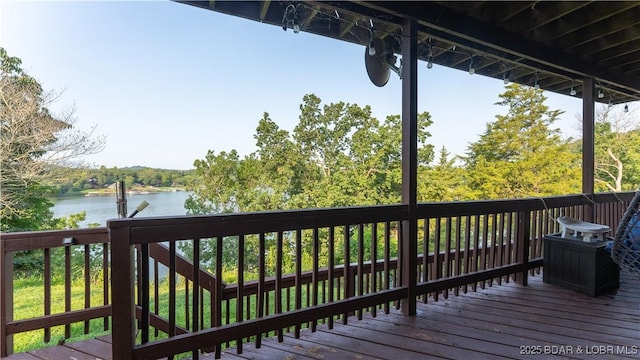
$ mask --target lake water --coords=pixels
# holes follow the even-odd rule
[[[117,206],[115,194],[105,196],[85,196],[58,198],[53,199],[54,206],[53,209],[54,217],[60,217],[83,211],[86,211],[86,220],[80,223],[80,227],[86,227],[91,223],[97,223],[101,226],[106,226],[107,219],[117,218]],[[131,214],[140,203],[145,200],[149,203],[148,207],[136,215],[136,218],[141,217],[163,216],[176,215],[185,215],[186,213],[184,206],[185,201],[191,193],[189,192],[159,192],[161,193],[139,194],[135,194],[127,195],[127,208],[128,214]]]

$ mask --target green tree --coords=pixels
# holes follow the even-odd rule
[[[475,197],[481,199],[491,199],[566,194],[579,192],[581,180],[580,161],[579,155],[571,151],[569,142],[561,137],[559,129],[551,127],[562,112],[558,110],[550,110],[545,103],[546,98],[540,90],[516,84],[509,84],[504,92],[498,96],[502,99],[496,104],[507,108],[507,115],[496,115],[496,121],[488,123],[485,131],[476,142],[469,145],[465,160],[469,177],[469,186],[474,192]]]
[[[597,113],[597,119],[595,125],[595,174],[596,190],[603,191],[615,191],[636,190],[640,181],[640,122],[637,111],[627,112],[617,112],[609,107],[602,107]]]
[[[292,133],[282,129],[265,113],[259,122],[254,136],[258,150],[242,159],[235,150],[216,154],[210,150],[205,158],[194,162],[196,181],[190,189],[195,193],[187,200],[186,208],[192,213],[228,212],[307,208],[396,203],[400,201],[401,179],[401,121],[399,116],[389,116],[382,122],[372,116],[370,108],[342,102],[322,105],[319,98],[312,94],[304,96],[300,109],[299,122]],[[433,160],[433,149],[426,141],[430,135],[427,130],[431,122],[428,112],[419,115],[419,164],[424,167]]]
[[[466,169],[461,166],[456,164],[457,157],[450,157],[451,154],[447,151],[445,147],[441,147],[438,160],[433,166],[421,168],[418,174],[419,178],[418,185],[418,201],[440,202],[449,201],[460,201],[470,199],[470,190],[467,185]]]
[[[90,134],[77,131],[74,127],[73,113],[54,115],[47,109],[55,98],[45,92],[37,81],[22,70],[20,58],[9,56],[4,48],[0,48],[0,188],[2,192],[0,199],[1,231],[37,230],[46,228],[52,218],[51,208],[52,204],[46,199],[46,195],[51,192],[49,168],[53,165],[65,164],[81,156],[98,151],[102,148],[102,139],[93,139]]]

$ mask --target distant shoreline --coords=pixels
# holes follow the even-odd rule
[[[181,188],[171,187],[149,187],[137,188],[137,187],[130,190],[125,191],[128,195],[149,194],[153,193],[172,192],[181,192],[186,190]],[[114,188],[107,188],[105,189],[85,191],[81,194],[88,197],[99,196],[105,196],[117,194]]]
[[[88,197],[107,196],[111,196],[116,194],[115,187],[108,187],[110,188],[84,190],[80,192],[72,192],[61,194],[57,194],[49,197],[52,198],[81,197],[83,196]],[[127,195],[151,194],[153,193],[176,192],[182,192],[187,191],[183,188],[175,187],[140,187],[136,186],[136,187],[126,191]]]

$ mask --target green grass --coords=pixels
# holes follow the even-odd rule
[[[44,316],[44,284],[42,279],[31,277],[14,280],[13,320],[21,320]],[[44,330],[37,330],[14,334],[14,352],[23,352],[57,344],[64,339],[64,326],[56,326],[51,328],[51,339],[48,344],[44,342]],[[71,324],[71,336],[66,342],[72,342],[103,335],[110,334],[110,330],[104,332],[104,319],[91,319],[89,333],[84,335],[84,322]],[[51,314],[61,313],[65,312],[64,302],[64,283],[60,281],[52,281],[51,292]],[[71,289],[71,310],[84,309],[84,284],[73,282]],[[103,293],[101,284],[92,284],[91,295],[91,306],[99,306],[103,305]]]
[[[56,345],[63,340],[68,343],[110,334],[110,330],[104,330],[104,320],[101,318],[90,321],[90,328],[88,334],[84,334],[84,322],[76,323],[71,325],[71,338],[64,340],[64,325],[51,328],[51,339],[48,343],[44,343],[44,330],[38,330],[21,333],[14,335],[14,353],[23,352]],[[14,320],[37,318],[44,315],[44,280],[34,277],[14,279]],[[192,283],[190,284],[188,302],[186,298],[184,281],[178,281],[176,285],[176,322],[178,326],[186,327],[186,314],[188,310],[190,327],[192,327],[193,305],[192,307],[193,293]],[[64,284],[62,280],[54,280],[51,286],[51,314],[64,313]],[[161,317],[169,318],[169,282],[165,280],[158,284],[159,300],[158,312]],[[80,281],[74,281],[71,287],[71,310],[84,309],[84,283]],[[247,309],[251,319],[256,318],[257,312],[257,295],[243,298],[243,320],[247,320]],[[206,291],[203,301],[202,309],[204,322],[200,328],[209,328],[213,326],[211,318],[210,307],[211,299],[210,294]],[[91,285],[91,306],[99,306],[103,305],[103,291],[101,281]],[[275,314],[275,291],[267,293],[269,307],[264,313]],[[237,302],[233,298],[229,304],[229,323],[235,323]],[[301,287],[302,308],[311,306],[312,300],[307,303],[307,295],[306,286]],[[154,330],[150,328],[150,341],[167,338],[166,334],[160,333],[156,336]],[[289,291],[289,303],[291,309],[295,308],[295,288]],[[150,291],[150,301],[151,311],[155,312],[153,282]],[[286,290],[282,290],[282,309],[286,312],[287,294]],[[227,315],[226,304],[222,305],[222,325],[226,324]],[[318,298],[318,303],[322,303],[322,292],[320,287]],[[336,287],[334,291],[336,295],[340,292],[343,298],[342,290]],[[235,342],[230,342],[228,346],[235,347]],[[308,324],[303,324],[303,329]]]

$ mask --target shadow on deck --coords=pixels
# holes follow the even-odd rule
[[[318,332],[302,331],[300,339],[295,339],[291,333],[286,335],[283,344],[272,338],[263,340],[262,347],[257,350],[253,344],[245,344],[243,353],[238,355],[233,348],[223,352],[222,358],[239,359],[354,359],[358,358],[413,359],[448,358],[452,359],[551,358],[601,359],[640,358],[640,279],[629,273],[621,273],[621,284],[618,290],[595,298],[543,283],[541,274],[530,278],[528,287],[523,287],[513,282],[496,285],[468,293],[419,304],[417,317],[406,317],[394,310],[391,314],[364,315],[362,322],[352,319],[348,325],[335,324],[334,330],[328,330],[326,325],[318,325]],[[25,359],[110,359],[110,336],[100,338],[8,356],[8,360]],[[207,359],[214,356],[202,355]]]

